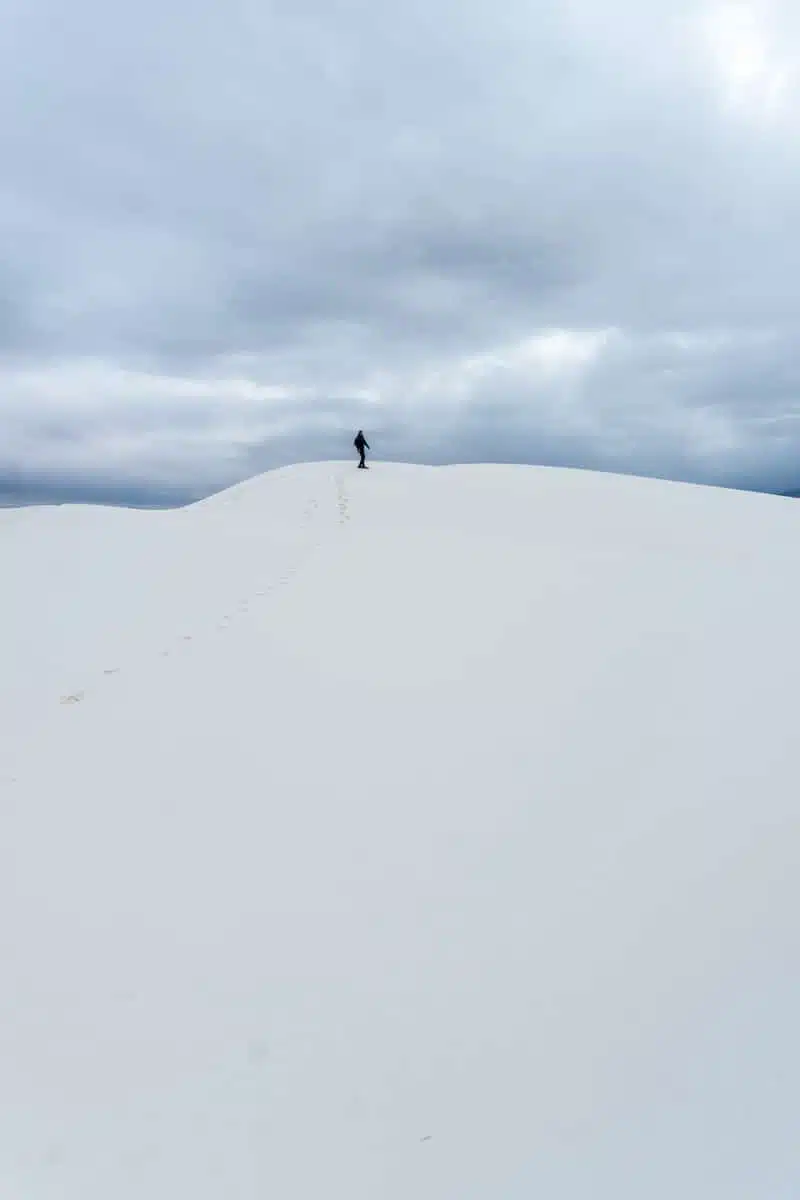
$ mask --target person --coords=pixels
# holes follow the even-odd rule
[[[365,457],[365,449],[370,449],[369,444],[365,438],[362,430],[359,430],[353,444],[360,454],[359,468],[366,468]]]

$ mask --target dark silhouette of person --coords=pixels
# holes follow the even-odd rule
[[[370,449],[369,444],[365,438],[362,430],[359,430],[353,444],[358,451],[360,456],[360,460],[358,466],[360,468],[366,468],[365,457],[365,449]]]

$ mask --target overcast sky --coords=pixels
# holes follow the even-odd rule
[[[0,491],[73,487],[84,494],[197,495],[280,462],[349,455],[354,429],[363,426],[377,456],[428,462],[481,460],[565,463],[764,488],[800,487],[800,235],[800,12],[796,3],[662,0],[360,0],[140,0],[133,6],[81,0],[0,0]]]

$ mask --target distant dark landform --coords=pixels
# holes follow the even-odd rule
[[[219,489],[200,488],[181,485],[168,487],[129,483],[114,483],[86,480],[42,480],[0,476],[0,508],[74,504],[95,505],[144,509],[166,509],[182,507],[204,498]],[[716,484],[707,485],[800,499],[800,488],[786,491],[780,488],[757,487],[743,483],[726,485]],[[674,482],[691,482],[683,479]]]
[[[88,482],[78,482],[26,485],[20,485],[0,479],[0,508],[5,508],[70,504],[82,504],[145,509],[164,509],[180,507],[201,498],[196,490],[184,488],[165,488],[124,485],[118,486]]]

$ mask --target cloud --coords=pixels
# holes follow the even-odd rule
[[[791,55],[785,53],[780,37],[785,21],[778,20],[778,7],[767,3],[744,3],[727,0],[705,10],[699,20],[700,29],[706,38],[714,72],[725,103],[741,117],[757,120],[778,120],[792,104],[791,92],[796,85],[796,66]]]
[[[797,485],[798,393],[795,300],[798,266],[798,21],[788,4],[655,2],[644,9],[628,0],[488,4],[474,0],[413,0],[390,15],[380,5],[332,0],[258,6],[250,0],[161,0],[113,12],[97,1],[2,0],[9,35],[0,47],[0,133],[5,148],[0,213],[0,476],[36,486],[117,487],[191,496],[285,460],[349,454],[353,426],[369,428],[378,454],[427,461],[485,458],[568,463],[759,487]]]

